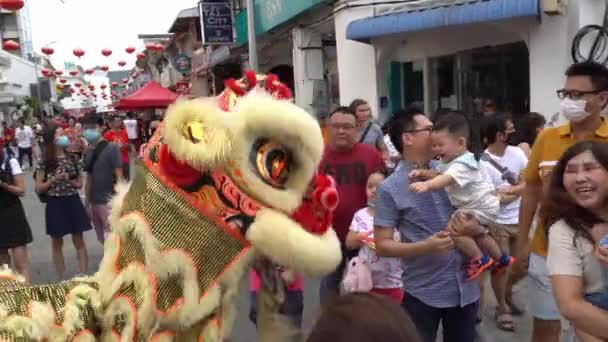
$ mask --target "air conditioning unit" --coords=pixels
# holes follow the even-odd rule
[[[542,11],[546,14],[549,15],[559,15],[564,14],[567,4],[566,5],[567,0],[541,0]]]

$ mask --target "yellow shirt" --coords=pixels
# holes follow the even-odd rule
[[[572,136],[570,124],[552,128],[548,128],[541,132],[539,136],[534,143],[527,168],[524,172],[524,178],[527,183],[536,184],[541,183],[543,186],[549,183],[549,177],[552,169],[567,149],[578,142],[583,141],[590,140],[608,143],[608,121],[604,119],[602,124],[594,133],[577,140]],[[539,221],[531,243],[531,252],[546,257],[548,244],[545,229]]]

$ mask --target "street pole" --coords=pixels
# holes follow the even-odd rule
[[[248,37],[249,59],[249,65],[252,70],[257,72],[259,71],[257,49],[256,33],[255,26],[255,21],[254,0],[247,0],[247,17]]]

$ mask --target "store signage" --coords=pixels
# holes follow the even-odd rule
[[[262,34],[272,29],[317,6],[325,2],[325,0],[254,0],[254,10],[256,21],[255,26],[256,30],[256,34]],[[247,26],[247,10],[242,10],[237,14],[235,23],[237,36],[236,43],[238,45],[246,43],[248,39]]]
[[[178,54],[174,57],[173,64],[174,68],[180,73],[184,74],[190,72],[192,68],[192,65],[191,58],[184,54]]]
[[[208,45],[214,45],[231,44],[234,42],[233,15],[231,4],[228,0],[207,0],[199,3],[199,7],[201,22],[202,36],[203,44]]]

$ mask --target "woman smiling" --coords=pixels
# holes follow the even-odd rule
[[[549,246],[547,263],[551,277],[554,292],[561,314],[573,324],[580,339],[585,342],[602,341],[608,339],[608,312],[603,309],[608,302],[607,284],[604,279],[604,269],[608,264],[608,248],[599,246],[599,238],[608,231],[603,229],[608,219],[608,145],[595,142],[582,142],[573,146],[565,152],[553,172],[548,194],[548,199],[544,216],[548,224],[552,224],[549,230]]]

